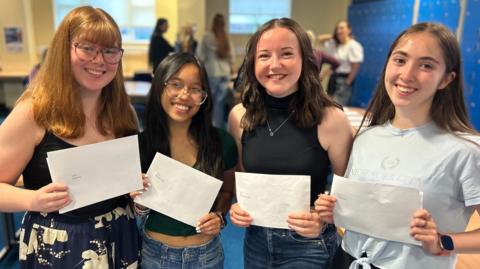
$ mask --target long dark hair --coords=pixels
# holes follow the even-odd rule
[[[398,44],[405,36],[416,33],[423,33],[432,35],[437,40],[438,44],[442,50],[444,60],[446,65],[445,74],[455,72],[455,78],[448,85],[445,89],[436,91],[430,110],[430,114],[433,122],[442,129],[450,133],[461,132],[476,134],[468,118],[466,107],[464,102],[463,85],[463,73],[461,65],[461,58],[459,45],[454,35],[444,25],[433,23],[418,23],[404,30],[394,41],[390,48],[382,73],[381,77],[378,83],[373,97],[367,109],[359,130],[365,122],[369,122],[368,126],[380,125],[392,119],[395,115],[395,108],[390,99],[386,91],[385,82],[385,72],[392,53]]]
[[[212,24],[212,31],[214,34],[216,39],[217,45],[217,56],[220,58],[229,58],[231,55],[231,50],[228,36],[225,27],[226,29],[225,17],[221,14],[216,14],[214,17]]]
[[[324,108],[331,106],[341,107],[330,99],[323,89],[318,75],[319,70],[316,64],[310,40],[307,34],[298,23],[291,19],[287,18],[280,19],[273,19],[267,22],[263,25],[252,35],[247,44],[246,49],[246,56],[240,72],[240,76],[241,80],[239,86],[243,90],[242,97],[242,104],[246,108],[246,112],[242,120],[242,127],[248,130],[252,130],[255,126],[266,123],[266,109],[264,101],[265,88],[259,83],[255,75],[255,68],[256,48],[259,40],[263,33],[276,27],[286,28],[295,34],[299,42],[302,60],[302,71],[298,83],[298,91],[295,102],[292,102],[289,109],[294,112],[293,116],[299,128],[309,128],[321,123],[324,115]]]
[[[168,56],[161,62],[155,72],[151,88],[149,92],[147,105],[145,115],[145,120],[144,133],[147,144],[145,158],[150,161],[157,152],[171,157],[169,123],[166,112],[161,104],[161,98],[165,90],[165,83],[175,75],[181,68],[187,64],[192,64],[196,66],[200,72],[202,88],[206,91],[209,96],[201,106],[199,110],[193,117],[189,127],[188,133],[194,140],[198,148],[198,154],[196,160],[195,168],[217,178],[221,179],[223,174],[223,167],[222,148],[220,138],[216,130],[213,126],[211,117],[212,111],[212,105],[211,92],[209,86],[207,74],[203,65],[196,57],[189,53],[176,53]]]

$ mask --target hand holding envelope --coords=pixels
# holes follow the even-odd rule
[[[336,198],[323,197],[323,201],[316,201],[316,208],[324,220],[328,220],[330,216],[328,212],[329,205],[334,204],[333,217],[335,224],[349,230],[365,234],[370,236],[392,241],[396,241],[416,245],[421,245],[421,242],[414,239],[410,234],[410,222],[415,212],[422,207],[421,194],[417,189],[376,183],[369,183],[345,178],[335,175],[332,186],[331,195]],[[326,198],[331,200],[327,201]]]
[[[292,212],[310,212],[310,176],[296,175],[275,175],[235,172],[237,198],[239,206],[244,210],[249,213],[253,220],[251,224],[259,226],[275,228],[289,229],[287,219]]]
[[[137,190],[142,188],[140,161],[137,135],[97,143],[60,150],[46,153],[48,157],[47,161],[53,182],[59,182],[67,185],[73,202],[60,209],[60,213],[64,213],[105,200]]]
[[[178,220],[192,226],[196,227],[200,218],[209,212],[222,185],[222,181],[157,152],[147,172],[147,176],[151,185],[148,190],[141,195],[135,198],[135,202]]]

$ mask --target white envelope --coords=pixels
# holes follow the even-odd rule
[[[249,213],[253,220],[252,225],[274,228],[288,229],[287,219],[289,214],[295,212],[310,212],[310,176],[300,175],[274,175],[237,172],[235,174],[237,200],[241,208]]]
[[[141,195],[135,198],[135,202],[187,224],[196,227],[199,219],[209,212],[223,183],[223,182],[213,177],[157,152],[148,170],[147,175],[152,186],[145,192]]]
[[[410,234],[410,222],[415,211],[422,208],[421,194],[417,189],[376,183],[370,183],[346,178],[334,175],[331,191],[331,195],[336,197],[337,201],[334,210],[334,220],[336,225],[346,229],[382,239],[416,245],[421,245],[421,242],[414,239]]]
[[[143,188],[141,177],[141,172],[138,141],[137,135],[102,142],[66,149],[48,152],[48,157],[47,161],[53,182],[65,183],[68,187],[73,202],[58,211],[64,213]]]

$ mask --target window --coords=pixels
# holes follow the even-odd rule
[[[230,0],[229,5],[229,30],[231,34],[250,34],[255,32],[259,26],[271,19],[291,16],[291,0]]]
[[[155,0],[116,0],[112,1],[98,0],[55,0],[54,5],[55,27],[57,27],[65,16],[69,12],[76,7],[85,5],[89,5],[103,9],[112,16],[120,28],[122,35],[123,42],[132,43],[136,42],[141,43],[148,42],[156,22],[155,5]]]

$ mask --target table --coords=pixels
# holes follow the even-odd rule
[[[12,108],[19,96],[23,93],[25,80],[28,76],[28,72],[18,72],[4,71],[0,71],[0,104],[5,106],[9,108]]]
[[[142,103],[146,104],[147,99],[149,91],[150,91],[151,84],[150,82],[138,81],[125,81],[125,89],[127,93],[131,98],[132,99],[132,103]]]

